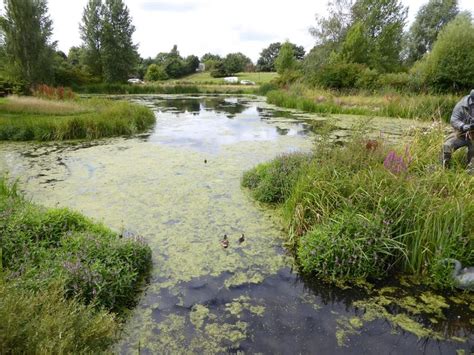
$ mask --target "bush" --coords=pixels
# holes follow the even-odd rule
[[[342,89],[350,88],[354,88],[358,80],[365,68],[364,66],[359,64],[339,62],[337,63],[324,65],[321,69],[317,76],[317,80],[320,85],[325,88]]]
[[[117,337],[118,321],[112,312],[123,315],[125,310],[135,304],[136,296],[151,264],[151,249],[139,238],[122,238],[102,225],[96,224],[79,214],[65,209],[44,209],[24,200],[14,186],[10,186],[5,179],[0,179],[0,236],[0,305],[0,349],[1,353],[32,352],[93,352],[104,351]]]
[[[269,163],[260,165],[244,174],[242,180],[242,186],[251,189],[255,199],[261,202],[268,203],[279,203],[284,201],[288,198],[295,183],[303,167],[310,159],[310,155],[301,153],[294,153],[280,156]]]
[[[426,78],[427,84],[439,90],[450,91],[470,90],[474,81],[474,49],[474,27],[470,15],[463,13],[444,27],[433,46],[432,50],[423,60],[427,63],[421,68],[425,71],[423,75]]]
[[[386,74],[381,74],[378,79],[378,86],[384,88],[392,89],[401,92],[410,90],[412,83],[411,76],[407,73],[388,73]]]
[[[155,64],[151,64],[147,69],[147,71],[145,75],[145,80],[148,81],[157,81],[164,80],[168,79],[168,76],[166,72],[162,66],[159,66]]]
[[[316,227],[301,238],[297,252],[303,271],[312,273],[337,282],[349,279],[368,278],[380,278],[387,275],[392,266],[403,254],[403,245],[390,235],[390,230],[383,220],[382,216],[370,214],[358,214],[352,211],[344,211],[331,218],[329,222]]]

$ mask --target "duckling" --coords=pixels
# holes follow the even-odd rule
[[[452,277],[455,282],[457,288],[470,290],[474,290],[474,267],[465,267],[463,270],[461,264],[458,260],[454,259],[444,259],[444,261],[450,262],[454,263],[454,269],[452,273]]]
[[[245,240],[245,238],[244,233],[242,233],[238,241],[239,241],[240,244],[244,242]]]
[[[229,241],[226,234],[224,234],[223,238],[220,242],[221,246],[224,248],[228,248],[229,244]]]

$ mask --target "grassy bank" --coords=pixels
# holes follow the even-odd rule
[[[189,84],[198,85],[224,85],[224,78],[215,78],[210,75],[210,72],[203,72],[201,73],[196,73],[177,80],[168,80],[167,83],[171,83],[177,85],[185,83]],[[266,84],[278,77],[278,74],[274,72],[242,72],[234,75],[240,80],[246,80],[251,81],[258,85]]]
[[[64,101],[50,100],[32,97],[20,97],[13,96],[0,100],[0,140],[26,141],[31,140],[45,141],[79,139],[93,139],[106,137],[130,135],[145,131],[151,127],[155,121],[154,115],[148,108],[127,102],[95,99],[89,100],[76,100]]]
[[[289,234],[289,244],[294,251],[302,270],[335,282],[362,278],[381,278],[398,271],[417,276],[432,284],[444,287],[453,286],[449,275],[452,269],[442,261],[446,258],[456,258],[466,265],[474,265],[474,205],[471,200],[474,193],[474,180],[462,170],[461,151],[457,155],[457,164],[453,170],[445,171],[439,168],[439,153],[443,137],[443,129],[434,126],[429,132],[418,132],[412,142],[407,146],[386,147],[380,142],[367,141],[362,134],[342,148],[326,142],[318,144],[311,158],[303,158],[300,154],[280,157],[271,162],[258,166],[245,174],[242,180],[243,186],[250,188],[255,198],[263,202],[278,203]]]
[[[266,93],[268,102],[277,106],[305,111],[313,113],[328,114],[347,114],[404,118],[427,120],[440,120],[449,121],[453,109],[460,97],[453,95],[402,94],[393,92],[385,94],[366,94],[362,92],[355,94],[347,94],[309,88],[301,84],[295,84],[286,89],[273,90]]]
[[[121,238],[104,226],[93,222],[79,214],[65,209],[46,209],[30,203],[21,196],[15,187],[0,178],[0,256],[0,353],[95,353],[106,350],[117,338],[120,327],[119,320],[124,311],[134,305],[138,289],[151,264],[151,250],[138,238]]]
[[[254,92],[255,86],[234,85],[226,84],[217,84],[193,83],[184,82],[177,84],[168,83],[158,84],[143,84],[139,85],[121,84],[92,84],[73,88],[76,92],[84,94],[118,94],[122,95],[131,94],[135,95],[146,94],[250,94]]]

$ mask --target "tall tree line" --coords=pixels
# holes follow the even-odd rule
[[[137,51],[137,47],[133,42],[132,36],[135,30],[127,6],[120,0],[89,0],[84,12],[80,28],[81,36],[85,50],[85,57],[86,63],[92,75],[107,82],[123,82],[127,80],[129,75],[134,69],[138,63],[139,57]]]

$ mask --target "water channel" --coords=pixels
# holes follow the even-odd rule
[[[129,98],[152,108],[158,120],[152,131],[135,137],[108,139],[92,142],[46,143],[6,143],[0,145],[0,171],[9,171],[10,176],[20,178],[21,186],[33,201],[51,207],[69,207],[106,224],[117,231],[143,235],[153,250],[153,268],[149,284],[127,322],[122,340],[113,351],[124,353],[250,353],[283,354],[315,353],[322,354],[441,353],[474,352],[474,312],[472,295],[435,295],[423,288],[415,292],[379,286],[373,290],[356,288],[341,290],[299,275],[283,245],[285,236],[275,212],[254,202],[247,192],[239,186],[243,171],[280,154],[295,151],[310,151],[320,129],[329,129],[333,140],[343,142],[361,117],[317,117],[292,111],[282,111],[265,103],[261,98],[248,96],[147,96]],[[414,122],[403,120],[374,119],[370,124],[374,129],[372,135],[396,141]],[[225,233],[230,237],[230,247],[224,250],[219,241]],[[367,316],[367,309],[380,311],[381,307],[388,313]],[[360,307],[363,300],[370,300],[373,307]],[[415,308],[420,303],[429,311],[425,314]],[[237,242],[241,233],[245,233],[245,243]]]

